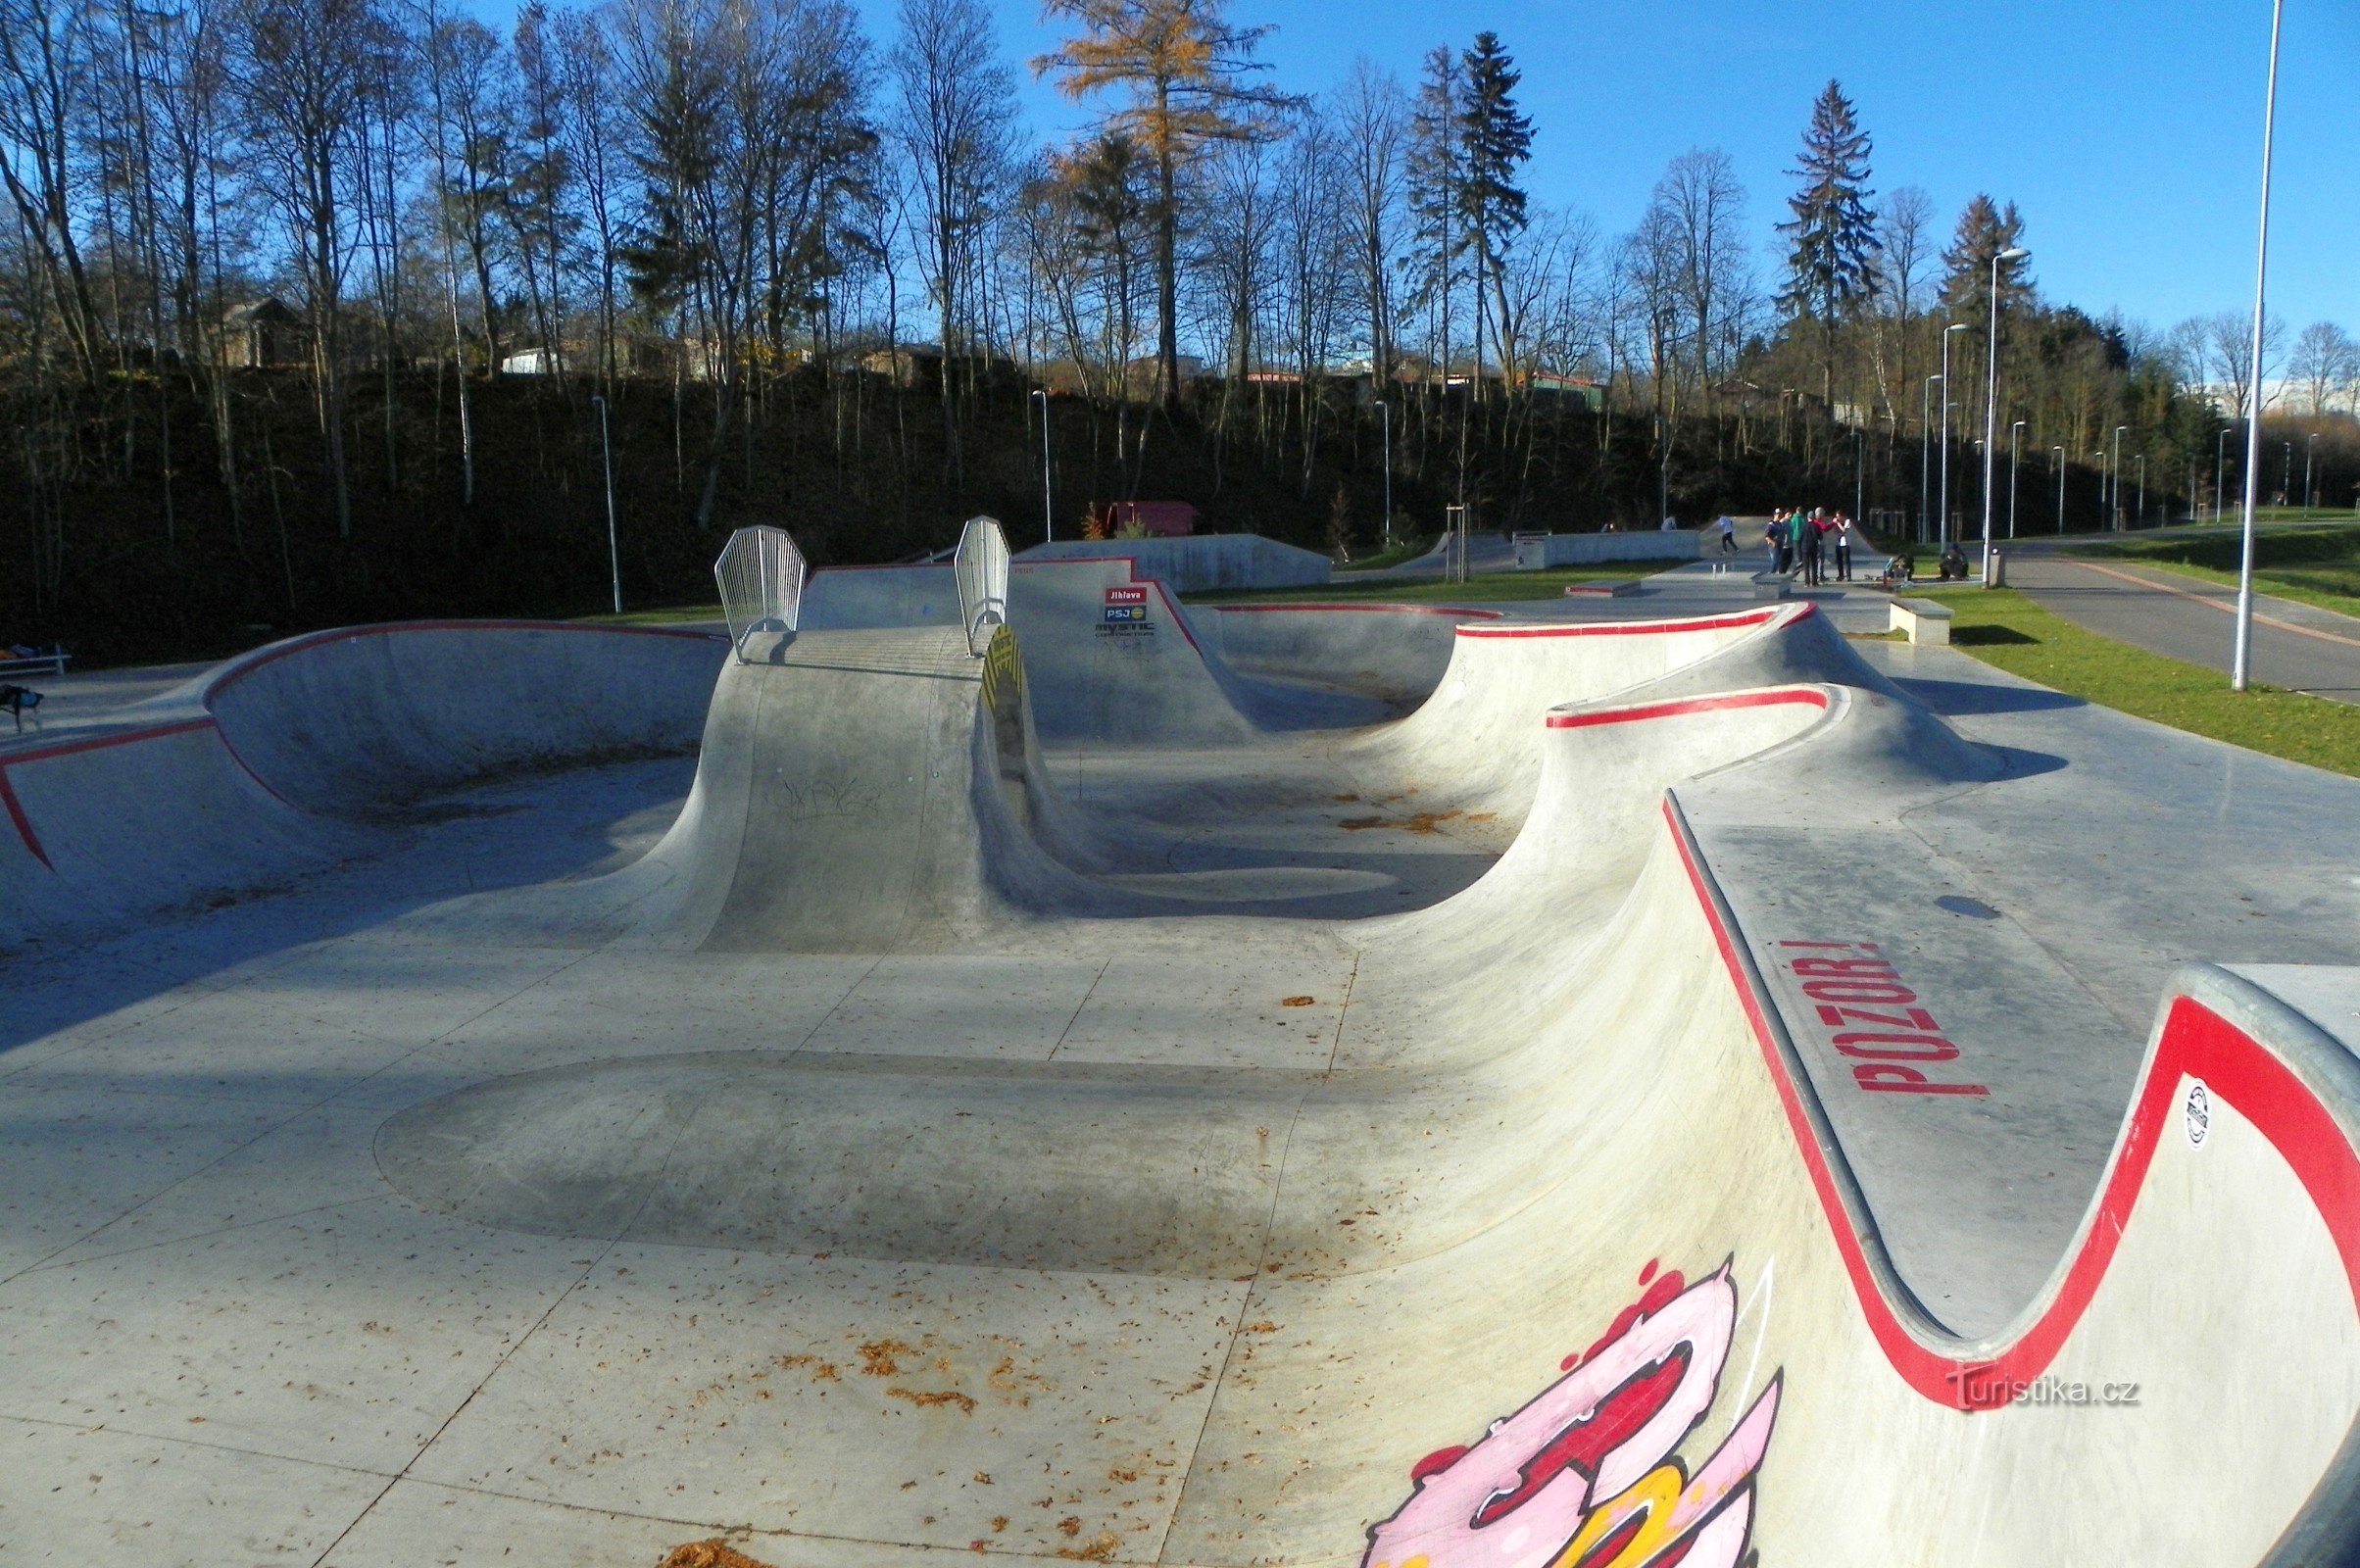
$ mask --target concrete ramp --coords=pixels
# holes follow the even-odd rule
[[[1003,626],[985,659],[971,657],[962,631],[905,628],[757,635],[722,668],[709,711],[696,782],[678,822],[643,862],[581,895],[597,906],[629,910],[632,927],[662,944],[728,951],[875,952],[940,945],[993,923],[1031,918],[1054,909],[1086,912],[1107,902],[1050,852],[1086,855],[1039,767],[1017,640]]]
[[[725,640],[685,632],[556,622],[400,622],[310,634],[246,654],[166,695],[125,710],[107,733],[0,751],[0,947],[112,930],[164,910],[209,906],[280,886],[339,859],[387,850],[381,829],[424,794],[488,776],[686,751],[694,746]]]
[[[2009,1323],[1961,1337],[1923,1305],[1890,1254],[1877,1192],[1856,1172],[1795,1036],[1813,1026],[1764,972],[1767,953],[1875,1084],[1925,1087],[1921,1064],[1954,1055],[1872,939],[1763,943],[1721,888],[1680,802],[1717,779],[1802,790],[1831,765],[1914,791],[1972,785],[1979,754],[1929,745],[1925,718],[1879,693],[1826,682],[1557,710],[1536,725],[1537,798],[1516,845],[1477,886],[1429,909],[1361,928],[1354,998],[1321,1071],[717,1054],[609,1061],[504,1079],[403,1112],[378,1137],[379,1168],[424,1207],[514,1232],[871,1259],[900,1270],[1040,1270],[1046,1286],[1178,1294],[1232,1280],[1235,1294],[1130,1329],[1156,1347],[1216,1316],[1215,1348],[1176,1377],[1158,1356],[1048,1403],[1080,1431],[1202,1391],[1204,1416],[1112,1461],[1114,1486],[1075,1493],[1069,1534],[1107,1561],[1505,1568],[1656,1564],[2282,1564],[2347,1561],[2360,1387],[2360,1071],[2349,1049],[2250,979],[2199,967],[2164,1001],[2129,1113],[2069,1245]],[[1036,1468],[1037,1410],[1024,1427],[831,1415],[830,1442],[894,1457],[887,1471],[1002,1478]],[[849,670],[855,647],[809,639],[745,677]],[[1131,1466],[1157,1471],[1167,1518],[1125,1544]],[[947,807],[959,781],[916,791],[915,769],[958,752],[956,736],[903,755],[912,815]],[[974,687],[898,643],[892,676]],[[777,905],[731,899],[739,920],[777,922]]]

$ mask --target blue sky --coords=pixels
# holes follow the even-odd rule
[[[1407,79],[1434,43],[1463,45],[1483,26],[1499,31],[1525,71],[1522,99],[1537,127],[1529,186],[1538,202],[1587,211],[1609,233],[1631,226],[1667,160],[1695,145],[1726,148],[1746,183],[1767,264],[1797,137],[1813,96],[1831,75],[1842,80],[1876,139],[1876,186],[1923,185],[1934,198],[1944,230],[1977,189],[2022,206],[2036,277],[2046,296],[2101,314],[2114,308],[2163,327],[2189,314],[2250,309],[2262,108],[2270,21],[2268,0],[1989,0],[1973,7],[1912,0],[1492,0],[1441,7],[1415,0],[1231,0],[1234,20],[1278,25],[1262,49],[1278,85],[1314,93],[1340,80],[1362,53]],[[2271,306],[2294,327],[2324,317],[2360,333],[2360,11],[2347,0],[2288,0],[2282,65],[2271,270]],[[1028,0],[996,3],[1006,52],[1021,63],[1058,39]],[[1089,117],[1024,73],[1024,101],[1037,134],[1062,140]],[[880,45],[893,34],[896,0],[854,0]],[[479,0],[486,18],[513,16],[513,0]]]
[[[2112,307],[2162,325],[2195,313],[2249,308],[2270,9],[2265,0],[2061,0],[1956,5],[1833,0],[1498,0],[1445,8],[1412,0],[1232,0],[1236,21],[1278,24],[1262,51],[1279,85],[1312,93],[1340,79],[1362,53],[1407,79],[1425,49],[1494,28],[1524,69],[1523,101],[1537,131],[1529,183],[1537,201],[1586,210],[1610,231],[1631,225],[1667,160],[1694,145],[1722,146],[1737,160],[1766,248],[1790,181],[1785,175],[1812,96],[1832,74],[1843,81],[1876,139],[1877,186],[1923,185],[1947,224],[1978,188],[2022,205],[2043,292],[2101,314]],[[2347,0],[2289,0],[2282,55],[2272,266],[2272,307],[2296,326],[2326,317],[2360,331],[2360,17]],[[1028,59],[1057,38],[1030,3],[997,5],[1008,53]],[[1079,127],[1087,117],[1028,76],[1024,95],[1038,131],[1051,137]],[[880,42],[891,35],[895,0],[857,0]]]

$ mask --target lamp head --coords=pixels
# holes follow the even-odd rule
[[[2028,258],[2030,254],[2028,249],[2021,247],[2011,247],[1998,253],[1994,258],[1994,262],[2012,262]]]
[[[1952,332],[1971,330],[1970,323],[1953,323],[1945,328],[1945,334]]]

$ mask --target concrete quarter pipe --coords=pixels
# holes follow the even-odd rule
[[[0,754],[0,899],[14,943],[160,941],[204,924],[208,891],[276,882],[365,906],[383,857],[436,829],[417,802],[487,775],[702,748],[677,820],[628,862],[469,891],[364,918],[367,984],[429,999],[490,954],[529,976],[506,1000],[330,1087],[351,1127],[321,1167],[387,1235],[369,1299],[397,1299],[449,1255],[545,1258],[541,1284],[478,1285],[474,1314],[516,1323],[444,1413],[370,1415],[345,1441],[368,1493],[317,1528],[233,1500],[252,1557],[312,1561],[636,1562],[704,1529],[769,1562],[881,1564],[947,1550],[1111,1562],[1438,1568],[2349,1562],[2360,1534],[2360,1093],[2349,972],[2189,965],[2172,980],[2135,1069],[2036,1077],[2001,1046],[2044,1025],[1989,998],[2046,993],[2045,953],[1967,923],[1913,937],[1927,865],[1844,860],[1842,843],[2021,776],[1865,665],[1809,605],[1586,625],[1310,612],[1199,633],[1182,608],[1100,561],[1020,567],[989,657],[973,659],[953,615],[829,624],[747,645],[527,628],[372,628],[257,655],[104,747]],[[321,1418],[273,1401],[270,1342],[369,1343],[314,1286],[178,1234],[31,1258],[0,1284],[0,1417],[187,1444],[171,1366],[209,1386],[200,1416],[231,1452],[292,1461]],[[25,1029],[0,1094],[64,1093],[61,1071],[153,1072],[140,1039],[223,1049],[151,1021],[94,1038]],[[35,1465],[0,1482],[0,1556],[39,1560],[77,1524],[111,1562],[109,1505],[55,1502]],[[156,1390],[101,1387],[43,1357],[154,1356]],[[2069,1190],[2018,1190],[2016,1163],[2079,1139]],[[189,1304],[240,1268],[263,1321]],[[626,665],[647,698],[626,720],[593,701]]]

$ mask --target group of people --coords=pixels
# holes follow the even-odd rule
[[[1773,512],[1762,537],[1774,554],[1774,570],[1782,573],[1799,568],[1806,585],[1819,586],[1828,582],[1828,559],[1832,554],[1836,581],[1850,581],[1854,524],[1847,515],[1817,508],[1806,514],[1801,508]]]

